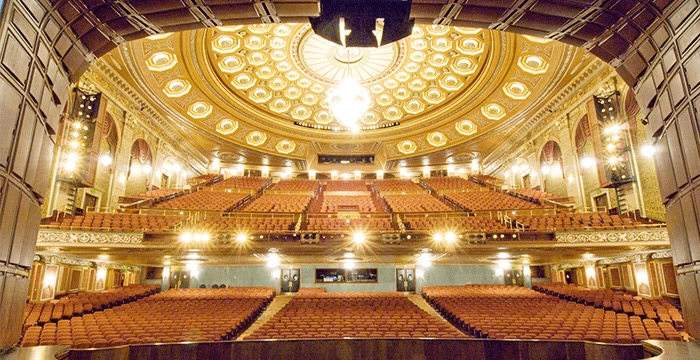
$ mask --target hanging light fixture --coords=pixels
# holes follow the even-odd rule
[[[369,108],[370,102],[369,92],[360,85],[357,81],[352,78],[349,63],[350,52],[346,48],[348,56],[348,68],[343,79],[337,87],[329,90],[328,102],[330,107],[331,112],[334,118],[343,125],[355,130],[357,124]]]

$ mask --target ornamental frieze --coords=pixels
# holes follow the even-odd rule
[[[70,232],[62,231],[40,230],[38,234],[37,243],[39,246],[43,243],[56,243],[79,244],[141,244],[143,241],[143,235],[140,233],[115,233],[93,232]]]
[[[611,231],[568,232],[564,233],[555,233],[557,243],[614,243],[637,242],[669,242],[669,237],[666,229],[649,229],[647,230],[633,230]]]

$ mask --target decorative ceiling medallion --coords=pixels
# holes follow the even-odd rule
[[[495,103],[491,103],[486,105],[481,108],[481,113],[487,118],[491,120],[499,120],[503,118],[506,114],[505,109],[500,105]]]
[[[238,129],[238,122],[234,120],[227,119],[223,119],[218,123],[216,127],[216,131],[224,135],[228,135],[233,133],[234,132]]]
[[[286,139],[285,139],[278,141],[275,146],[276,150],[280,153],[284,154],[288,154],[294,151],[296,147],[296,145],[294,141]]]
[[[455,59],[452,68],[455,72],[461,75],[468,75],[472,74],[476,71],[477,67],[476,62],[469,58],[459,58]]]
[[[372,111],[367,111],[369,112],[366,112],[361,120],[361,122],[367,125],[374,125],[378,123],[380,119],[377,115],[377,114]]]
[[[246,142],[250,145],[255,146],[259,146],[263,144],[264,144],[267,139],[267,135],[264,133],[260,131],[252,131],[246,135]]]
[[[527,55],[521,56],[518,60],[518,65],[522,70],[532,74],[541,74],[546,72],[549,66],[547,62],[539,56],[535,55]]]
[[[427,135],[427,140],[429,144],[433,146],[438,147],[445,145],[447,142],[447,137],[441,132],[432,132]]]
[[[242,58],[236,55],[230,55],[225,57],[224,57],[218,62],[218,66],[220,70],[226,73],[234,73],[242,70],[246,65]]]
[[[156,71],[160,72],[172,69],[177,63],[177,59],[176,55],[168,52],[156,52],[149,57],[146,61],[146,64],[149,70]]]
[[[180,97],[188,93],[191,89],[191,85],[188,81],[179,79],[175,79],[168,82],[163,90],[167,97],[175,98]]]
[[[199,119],[204,118],[211,114],[213,107],[209,104],[205,102],[199,101],[189,106],[187,111],[188,115],[195,119]]]
[[[480,54],[484,51],[484,43],[479,39],[475,37],[471,37],[460,40],[457,44],[456,49],[460,52],[466,55],[470,55],[472,56]]]
[[[506,84],[503,88],[505,94],[511,98],[518,100],[523,100],[527,98],[531,93],[527,86],[525,84],[515,81]]]
[[[467,119],[459,121],[455,124],[455,129],[461,134],[466,136],[471,135],[477,132],[477,126],[470,120],[465,120]]]
[[[417,149],[417,145],[414,141],[410,140],[403,140],[398,143],[397,146],[398,151],[404,154],[410,154],[414,153]]]
[[[218,35],[212,42],[212,50],[218,53],[223,54],[234,52],[236,50],[241,46],[239,40],[232,37],[228,35]]]
[[[313,116],[313,119],[316,123],[324,125],[328,124],[333,121],[333,118],[328,110],[321,110],[320,111],[316,111]]]
[[[242,73],[234,77],[234,78],[231,82],[232,85],[241,90],[245,90],[253,87],[256,83],[256,79],[252,74],[248,73]]]

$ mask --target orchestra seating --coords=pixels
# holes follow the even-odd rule
[[[140,198],[157,199],[166,197],[171,196],[185,191],[181,189],[173,189],[168,188],[164,189],[160,189],[150,190],[139,194],[134,197]]]
[[[205,174],[192,178],[188,179],[187,183],[191,186],[193,187],[202,186],[218,181],[222,178],[222,176],[217,174]]]
[[[452,207],[444,203],[430,194],[412,194],[410,195],[386,195],[383,197],[393,212],[443,212],[456,211]]]
[[[565,340],[581,340],[611,343],[629,344],[649,339],[660,340],[682,340],[680,334],[668,323],[657,323],[650,319],[643,320],[639,317],[582,304],[537,292],[523,287],[500,285],[467,285],[465,286],[427,286],[423,288],[424,297],[439,312],[454,324],[458,324],[465,331],[482,338],[510,339]]]
[[[291,212],[296,213],[302,212],[306,210],[313,196],[305,195],[275,194],[265,193],[248,204],[243,210],[249,212],[264,212],[287,213]]]
[[[649,226],[640,221],[629,217],[617,215],[611,215],[606,212],[589,212],[587,213],[564,213],[548,214],[533,216],[513,216],[514,220],[524,225],[527,230],[538,231],[570,231],[593,230],[618,230]]]
[[[393,230],[391,225],[390,218],[360,218],[348,219],[321,217],[309,217],[308,230],[314,231],[325,230],[331,231],[352,230],[359,229],[376,232],[383,231],[389,231]]]
[[[320,212],[329,213],[334,213],[340,211],[358,211],[364,213],[373,213],[378,212],[374,202],[369,192],[367,195],[354,195],[350,196],[330,195],[324,194]]]
[[[249,340],[260,339],[290,339],[341,338],[346,337],[363,338],[466,338],[464,334],[448,324],[432,316],[417,306],[401,293],[383,293],[379,292],[359,293],[320,293],[298,294],[267,322],[245,339]]]
[[[29,327],[23,336],[21,346],[50,345],[69,345],[75,348],[95,348],[137,344],[164,343],[192,341],[213,341],[233,339],[257,318],[274,296],[274,289],[258,287],[244,288],[229,287],[214,289],[190,289],[170,290],[123,305],[57,322]]]
[[[527,209],[542,208],[538,205],[497,191],[481,191],[477,192],[450,193],[445,196],[469,211],[488,211],[512,209]]]
[[[232,177],[215,183],[210,186],[218,189],[236,189],[258,191],[262,189],[269,184],[272,180],[271,178],[251,177],[236,176],[238,177]]]
[[[569,300],[583,303],[607,310],[612,310],[618,313],[624,313],[662,322],[673,324],[675,328],[680,330],[684,328],[684,323],[683,318],[679,310],[671,303],[663,298],[659,299],[636,299],[630,294],[609,289],[591,289],[577,286],[573,284],[555,283],[534,283],[533,289],[547,294],[561,297]]]
[[[351,191],[369,191],[369,188],[364,180],[330,180],[326,183],[324,191],[328,192]]]
[[[230,211],[244,203],[250,196],[248,193],[231,193],[223,191],[218,192],[210,191],[197,191],[192,193],[171,199],[167,201],[157,204],[154,208],[165,209],[191,210],[210,211]]]
[[[137,284],[124,287],[120,287],[98,292],[81,292],[67,295],[54,302],[26,303],[24,313],[24,331],[31,326],[44,324],[70,318],[116,306],[139,299],[143,297],[152,295],[159,291],[159,286],[155,285],[144,285]]]
[[[319,182],[315,180],[301,179],[283,179],[278,182],[269,189],[275,191],[296,192],[315,192],[319,185]]]
[[[404,192],[408,193],[415,192],[426,191],[421,186],[417,184],[410,180],[400,179],[387,179],[385,180],[375,180],[374,183],[376,187],[379,192]]]
[[[255,232],[274,231],[286,231],[293,227],[294,222],[294,218],[290,216],[286,217],[260,217],[238,216],[213,216],[202,222],[209,228],[215,229],[219,232],[231,232],[233,231],[242,232],[257,231]]]
[[[508,192],[513,195],[524,199],[532,202],[541,203],[543,199],[550,199],[560,197],[550,193],[544,192],[534,189],[512,189]]]
[[[478,184],[460,177],[449,176],[447,177],[437,177],[425,178],[421,179],[422,182],[434,190],[438,191],[455,189],[468,190],[482,190],[485,188]]]
[[[508,230],[507,226],[496,219],[480,216],[465,216],[443,217],[435,217],[415,216],[413,217],[404,217],[403,222],[407,224],[410,230],[426,231],[443,230],[448,230],[474,232],[491,232]]]
[[[480,184],[485,185],[499,187],[499,188],[504,184],[504,180],[499,178],[494,177],[489,175],[476,174],[474,175],[469,176],[470,179]]]
[[[153,233],[168,232],[172,230],[175,225],[182,221],[182,217],[178,215],[148,215],[125,213],[95,213],[89,212],[82,216],[65,216],[57,219],[49,218],[42,220],[42,228],[65,230],[94,231],[123,232],[146,232]]]

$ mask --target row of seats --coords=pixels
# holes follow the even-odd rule
[[[667,300],[662,298],[653,300],[636,298],[631,295],[620,291],[616,291],[609,289],[590,289],[578,286],[574,284],[554,283],[534,283],[533,289],[544,293],[595,306],[607,310],[611,310],[654,320],[673,324],[676,329],[684,329],[684,323],[683,318],[679,310],[671,303]]]
[[[269,189],[275,191],[296,192],[315,192],[319,185],[319,183],[317,180],[297,179],[283,179],[278,182]]]
[[[57,322],[62,319],[69,319],[73,317],[119,305],[145,297],[156,293],[159,288],[155,285],[145,285],[135,284],[130,286],[116,288],[98,292],[80,292],[62,297],[56,302],[26,303],[24,311],[24,329],[34,325],[52,322]]]
[[[423,183],[432,189],[436,191],[449,190],[455,189],[466,190],[481,190],[484,188],[476,183],[460,177],[450,176],[446,177],[436,177],[426,178],[420,179]]]
[[[189,194],[174,198],[170,200],[157,204],[155,208],[164,209],[192,210],[213,211],[229,211],[239,206],[251,196],[246,193],[220,192],[208,191],[197,191]]]
[[[123,213],[95,213],[89,212],[82,216],[66,216],[58,218],[47,218],[42,220],[42,227],[64,230],[97,231],[128,232],[147,232],[154,233],[170,231],[175,225],[182,221],[182,217],[175,215],[147,215]]]
[[[424,297],[433,307],[454,324],[465,331],[482,338],[509,339],[574,340],[598,341],[612,343],[629,344],[649,339],[660,340],[682,340],[681,336],[670,324],[645,322],[639,317],[602,309],[544,294],[522,287],[499,285],[468,285],[464,286],[431,286],[423,288]]]
[[[341,231],[361,229],[362,230],[376,232],[392,230],[392,226],[389,218],[356,218],[352,219],[332,218],[309,218],[308,230],[315,231],[327,230],[328,231]]]
[[[325,186],[325,191],[329,192],[333,192],[340,191],[338,192],[347,191],[369,191],[369,188],[364,180],[328,180]]]
[[[538,231],[570,231],[591,230],[595,229],[600,230],[616,230],[627,229],[646,226],[642,221],[629,217],[617,215],[610,215],[605,212],[588,212],[586,213],[562,213],[538,215],[517,216],[513,216],[514,220],[522,224],[527,230]]]
[[[213,174],[206,174],[191,178],[190,177],[187,181],[189,185],[193,187],[205,185],[206,184],[215,182],[221,179],[222,177],[221,175]]]
[[[388,179],[384,180],[375,180],[374,184],[376,188],[380,193],[387,192],[404,192],[408,193],[415,192],[425,191],[421,186],[417,184],[410,180],[402,179]]]
[[[479,216],[436,217],[416,216],[414,217],[407,217],[403,219],[408,229],[420,231],[445,230],[475,232],[495,232],[508,230],[507,226],[496,219]]]
[[[543,199],[549,199],[558,197],[557,195],[545,192],[540,191],[535,189],[527,189],[524,188],[520,189],[513,189],[508,191],[515,196],[520,197],[532,202],[539,202]]]
[[[451,200],[470,211],[489,211],[511,209],[533,209],[542,207],[535,203],[517,198],[497,191],[476,191],[474,192],[452,193],[446,195],[447,198]]]
[[[314,293],[298,294],[267,322],[245,339],[289,339],[338,338],[348,337],[361,338],[466,338],[464,334],[448,324],[430,315],[401,294],[395,293],[330,293],[316,292]]]
[[[499,178],[494,177],[489,175],[480,174],[477,174],[469,176],[470,180],[471,180],[478,183],[483,185],[499,187],[499,188],[504,184],[504,180]]]
[[[274,296],[274,289],[269,288],[220,288],[218,289],[199,289],[171,290],[130,303],[90,314],[40,326],[30,327],[23,336],[21,346],[52,345],[68,345],[74,348],[95,348],[136,344],[194,341],[213,341],[233,339],[255,320]]]
[[[392,212],[445,212],[454,211],[455,209],[439,200],[432,195],[428,194],[413,194],[411,195],[386,195],[383,197],[389,206]]]
[[[370,195],[346,196],[336,196],[324,195],[321,207],[321,212],[332,213],[345,210],[352,211],[358,211],[364,213],[373,213],[378,212],[374,202]]]
[[[230,178],[217,182],[210,186],[214,188],[237,189],[241,189],[257,191],[261,190],[273,180],[271,178],[253,177],[235,176]]]
[[[221,232],[248,232],[252,230],[259,231],[288,231],[293,224],[293,217],[243,217],[213,216],[202,222],[208,228]]]
[[[170,196],[185,191],[181,189],[175,189],[167,188],[165,189],[160,189],[150,190],[139,194],[135,196],[139,198],[158,199]]]
[[[304,195],[276,194],[266,193],[254,200],[244,208],[244,211],[255,212],[276,212],[280,213],[291,212],[297,213],[304,212],[307,208],[312,198],[312,196]]]

